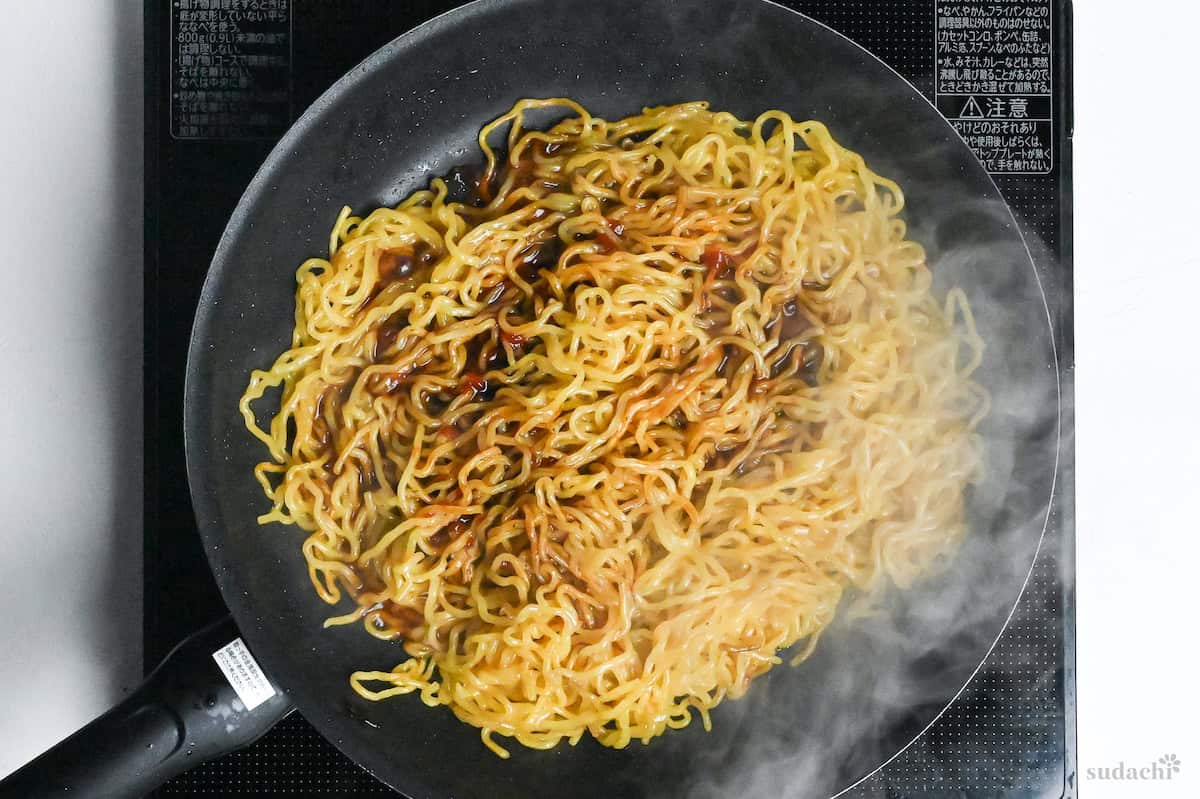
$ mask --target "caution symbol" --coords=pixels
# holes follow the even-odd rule
[[[985,116],[974,95],[969,97],[960,114],[960,118],[982,119]]]

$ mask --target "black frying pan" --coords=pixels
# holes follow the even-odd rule
[[[294,706],[341,750],[383,781],[413,797],[744,795],[830,796],[891,759],[940,714],[983,661],[1020,594],[1041,538],[1056,472],[1058,383],[1048,315],[1030,256],[994,185],[968,149],[918,91],[866,51],[814,21],[761,0],[646,2],[631,0],[480,0],[404,34],[349,72],[306,112],[272,152],[238,204],[217,250],[197,311],[188,364],[184,423],[192,495],[200,532],[232,618],[188,640],[132,699],[0,784],[2,797],[138,795],[194,764],[250,742]],[[522,96],[572,96],[597,114],[619,118],[647,105],[702,99],[746,118],[773,107],[825,121],[838,139],[907,188],[912,235],[927,245],[941,287],[965,286],[990,344],[984,376],[997,407],[988,422],[990,478],[971,498],[972,532],[953,569],[896,598],[887,613],[865,621],[838,620],[811,659],[798,668],[780,667],[756,682],[746,698],[720,706],[707,736],[698,724],[619,752],[586,741],[543,753],[513,745],[513,759],[503,762],[483,748],[476,730],[410,696],[373,704],[353,694],[346,679],[355,668],[390,668],[403,656],[396,645],[373,639],[356,626],[322,629],[330,610],[314,596],[302,562],[299,531],[254,523],[266,504],[250,472],[264,450],[244,429],[236,405],[251,368],[266,366],[290,339],[294,269],[305,257],[324,251],[330,226],[344,203],[359,210],[392,203],[451,167],[477,158],[476,131]],[[210,654],[239,632],[282,694],[247,712],[216,669]]]

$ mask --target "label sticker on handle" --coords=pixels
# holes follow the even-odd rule
[[[245,706],[247,710],[252,710],[276,695],[276,691],[245,645],[240,636],[213,653],[214,660]]]

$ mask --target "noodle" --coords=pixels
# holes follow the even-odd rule
[[[358,217],[345,208],[331,233],[328,259],[311,258],[298,268],[294,340],[269,371],[255,371],[240,405],[248,427],[271,452],[255,472],[273,506],[259,521],[289,523],[308,531],[303,550],[315,591],[331,605],[348,593],[358,607],[328,624],[362,622],[370,634],[402,642],[407,658],[392,670],[355,672],[353,690],[373,700],[414,692],[480,729],[485,745],[506,757],[494,734],[540,750],[590,734],[606,746],[623,747],[701,718],[781,660],[781,651],[799,644],[796,663],[811,650],[848,590],[864,595],[885,584],[907,585],[948,559],[964,531],[964,487],[980,476],[981,446],[975,428],[987,410],[987,395],[971,378],[984,350],[961,290],[936,300],[922,247],[906,238],[902,190],[835,142],[824,126],[771,111],[748,123],[699,102],[656,108],[610,123],[569,100],[522,100],[478,137],[488,165],[473,203],[440,178],[399,204]],[[575,113],[544,133],[521,128],[525,111],[555,105]],[[281,389],[277,412],[262,430],[251,406],[273,388]],[[507,125],[507,154],[496,154],[487,139]]]

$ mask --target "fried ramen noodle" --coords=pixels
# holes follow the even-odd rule
[[[240,406],[248,427],[271,451],[255,473],[274,506],[259,521],[295,524],[309,533],[302,547],[315,591],[330,605],[349,595],[358,607],[328,624],[362,623],[372,635],[401,642],[407,657],[391,671],[359,671],[349,679],[360,696],[379,700],[416,691],[428,706],[446,705],[504,757],[496,733],[540,750],[590,734],[606,746],[623,747],[700,719],[788,655],[804,659],[848,592],[861,596],[888,584],[903,587],[947,561],[964,531],[965,488],[981,474],[980,423],[988,396],[972,378],[984,348],[961,290],[936,299],[923,247],[906,237],[901,189],[833,140],[825,126],[773,110],[747,122],[698,102],[655,108],[617,122],[596,118],[571,100],[523,100],[479,134],[488,167],[472,200],[454,178],[359,218],[345,208],[330,235],[328,259],[312,258],[299,266],[292,346],[266,371],[254,371]],[[522,128],[525,112],[549,106],[574,113],[545,132]],[[273,419],[261,429],[251,406],[272,388]]]

